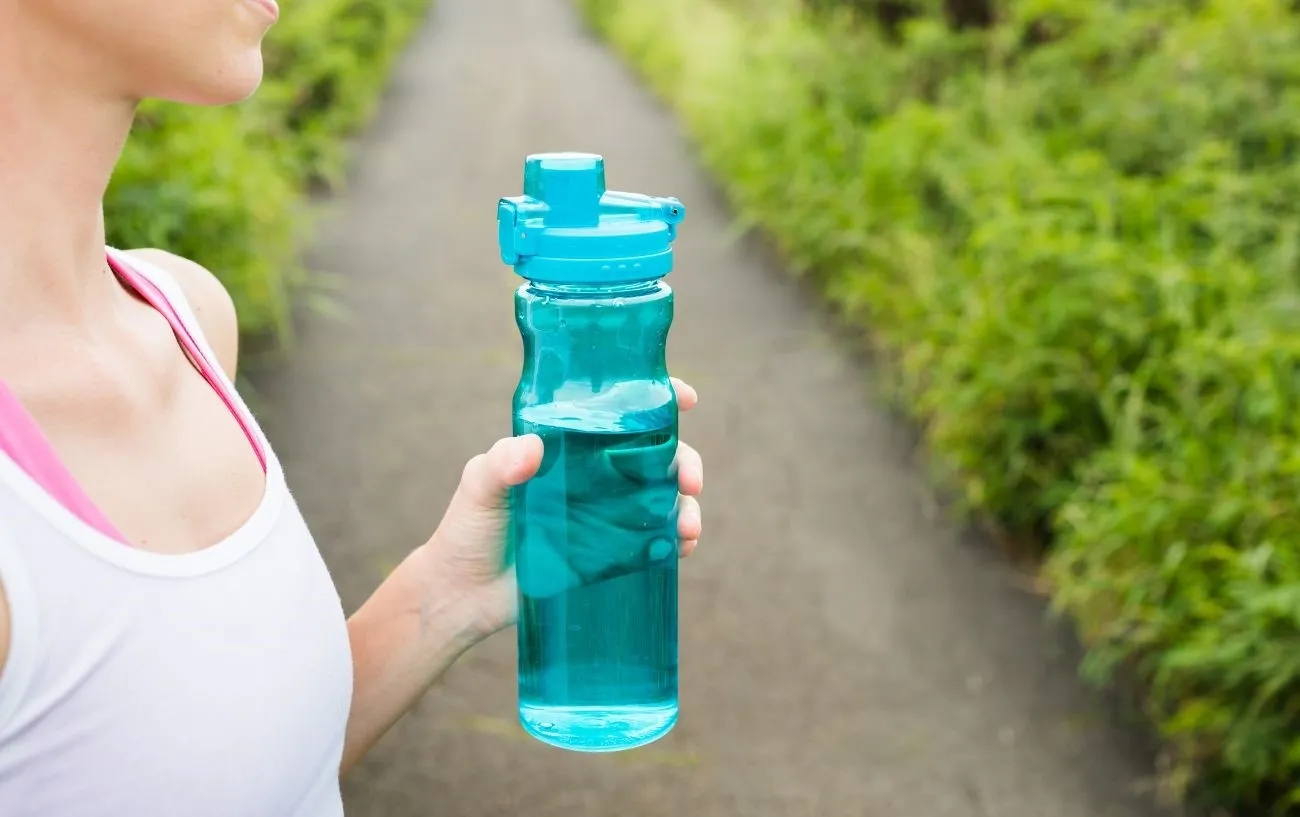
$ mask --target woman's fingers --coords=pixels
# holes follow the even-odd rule
[[[698,394],[693,387],[676,377],[671,377],[670,380],[674,389],[677,399],[679,411],[689,411],[698,403]]]
[[[468,502],[471,507],[484,508],[504,508],[508,488],[527,481],[535,475],[542,461],[543,447],[541,438],[534,434],[499,439],[487,452],[475,456],[465,465],[460,482],[452,502],[453,508]]]
[[[703,486],[703,464],[699,453],[689,445],[679,442],[677,457],[680,493],[678,515],[679,553],[682,558],[688,557],[696,548],[702,532],[702,518],[700,505],[696,497],[701,493]],[[690,411],[698,402],[698,394],[693,387],[675,376],[671,380],[677,399],[679,411],[683,412]]]
[[[693,497],[698,495],[702,492],[704,476],[701,456],[696,450],[687,444],[679,442],[676,456],[678,471],[679,490],[682,494]]]
[[[693,496],[682,496],[679,501],[678,518],[679,552],[682,557],[689,556],[694,550],[702,533],[702,517],[699,503]]]

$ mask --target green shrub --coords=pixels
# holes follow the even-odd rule
[[[239,106],[199,108],[150,101],[143,106],[104,201],[110,244],[122,247],[159,247],[194,259],[217,273],[232,293],[244,332],[284,339],[288,336],[290,292],[303,277],[295,256],[304,223],[303,195],[314,185],[340,183],[347,137],[368,118],[379,96],[392,60],[429,4],[429,0],[299,0],[271,32],[265,44],[266,77],[255,97]]]
[[[745,222],[764,226],[797,273],[811,275],[886,355],[899,397],[924,430],[939,476],[956,486],[970,511],[995,519],[1009,532],[1051,541],[1047,567],[1058,608],[1073,615],[1090,650],[1087,667],[1098,680],[1125,665],[1142,681],[1149,713],[1177,760],[1167,782],[1175,792],[1277,815],[1300,814],[1300,279],[1300,18],[1284,0],[1007,0],[992,25],[953,24],[953,4],[916,3],[904,20],[882,27],[877,3],[819,4],[816,12],[743,13],[729,0],[583,0],[587,15],[676,107]]]

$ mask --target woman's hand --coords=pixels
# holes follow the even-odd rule
[[[505,557],[510,489],[528,481],[537,473],[543,458],[542,440],[534,434],[501,439],[488,451],[471,459],[465,468],[457,490],[438,529],[425,546],[428,566],[438,575],[430,577],[430,590],[442,597],[428,605],[429,611],[457,608],[475,637],[484,637],[515,622],[517,597],[514,565]],[[677,514],[678,549],[681,556],[688,556],[695,549],[702,531],[701,509],[697,498],[703,487],[703,466],[698,452],[682,442],[678,447],[676,460],[679,491]],[[674,377],[673,382],[680,412],[690,411],[697,402],[697,394],[693,388]]]

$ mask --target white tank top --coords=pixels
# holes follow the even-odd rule
[[[223,384],[248,428],[253,429],[266,461],[266,487],[260,506],[238,530],[216,545],[186,555],[162,555],[135,549],[95,529],[47,492],[8,456],[0,452],[0,573],[12,617],[10,654],[0,673],[0,814],[4,817],[337,817],[343,814],[338,775],[352,691],[352,664],[344,615],[338,593],[285,483],[281,465],[229,380]],[[132,259],[130,265],[162,291],[209,363],[216,360],[180,290],[166,273]]]

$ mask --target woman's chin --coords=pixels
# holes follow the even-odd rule
[[[181,86],[172,86],[167,92],[155,95],[173,102],[203,106],[223,106],[241,102],[253,95],[260,86],[263,78],[263,61],[259,50],[256,55],[235,65],[226,65],[223,69],[192,80]]]

